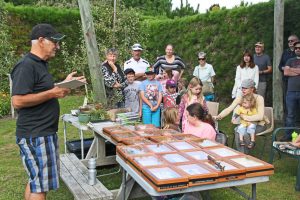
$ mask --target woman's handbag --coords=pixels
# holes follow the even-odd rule
[[[207,81],[203,81],[202,84],[203,84],[202,91],[203,95],[206,96],[204,95],[214,94],[214,90],[213,85],[212,83]]]

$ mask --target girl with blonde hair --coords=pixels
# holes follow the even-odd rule
[[[173,107],[168,107],[170,108],[166,108],[163,112],[163,123],[164,125],[163,129],[172,129],[181,132],[179,126],[178,109]]]
[[[188,86],[187,93],[182,96],[181,101],[179,105],[179,117],[182,118],[182,130],[184,133],[185,129],[185,128],[188,122],[187,119],[187,113],[186,108],[190,105],[194,103],[200,103],[205,113],[208,113],[208,109],[206,103],[206,102],[202,93],[202,87],[203,85],[200,79],[196,77],[195,77],[191,79]]]

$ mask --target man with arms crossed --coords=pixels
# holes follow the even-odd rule
[[[147,68],[148,66],[149,68],[149,63],[141,57],[141,56],[143,49],[141,45],[137,43],[132,46],[132,58],[124,63],[124,70],[131,68],[132,69],[135,71],[135,80],[140,81],[142,81],[146,79],[145,72]]]
[[[294,43],[294,49],[296,56],[297,57],[291,58],[286,62],[286,66],[282,69],[284,70],[284,75],[288,77],[288,82],[286,98],[286,106],[287,112],[285,124],[286,127],[295,127],[296,117],[300,109],[299,110],[300,102],[300,41]],[[291,134],[294,130],[287,130],[283,138],[281,138],[281,141],[291,141]]]
[[[31,51],[23,57],[14,67],[11,74],[13,84],[12,89],[12,101],[13,105],[18,111],[18,117],[16,127],[16,142],[20,149],[21,158],[25,169],[28,174],[29,180],[25,190],[25,200],[45,200],[47,191],[58,189],[59,185],[59,160],[58,139],[57,135],[59,115],[59,107],[58,98],[62,98],[70,93],[70,89],[55,87],[52,77],[48,71],[48,60],[54,57],[56,53],[60,48],[59,41],[64,38],[64,35],[60,34],[50,24],[39,24],[33,27],[31,34]],[[76,79],[85,82],[85,77],[73,77],[76,73],[75,71],[67,76],[66,80]]]

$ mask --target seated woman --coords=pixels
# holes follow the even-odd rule
[[[184,133],[187,134],[192,134],[200,138],[207,139],[215,141],[216,136],[216,132],[212,125],[208,122],[208,116],[202,107],[203,106],[199,103],[193,103],[186,108],[187,112],[187,118],[188,122],[185,129]]]
[[[107,60],[102,63],[102,70],[104,81],[106,92],[107,101],[107,105],[112,108],[119,108],[124,107],[124,96],[122,90],[127,86],[127,82],[124,74],[120,67],[116,62],[117,60],[118,52],[115,48],[111,48],[106,51],[106,59]]]
[[[242,92],[242,96],[249,95],[247,94],[252,94],[254,97],[256,101],[255,107],[257,111],[257,113],[253,115],[249,116],[248,116],[241,114],[240,117],[242,119],[249,122],[257,122],[256,130],[255,133],[258,133],[263,131],[266,130],[266,122],[264,119],[264,101],[263,97],[259,95],[254,93],[255,91],[255,82],[251,79],[245,79],[241,84]],[[235,99],[230,106],[223,110],[219,115],[214,117],[215,119],[220,120],[222,119],[231,113],[237,106],[241,104],[242,99],[240,95],[239,97],[235,98]],[[236,146],[238,151],[245,153],[248,153],[249,149],[248,147],[250,143],[250,137],[248,134],[244,135],[244,140],[245,146],[240,146],[239,143],[239,135],[235,130],[235,140]]]

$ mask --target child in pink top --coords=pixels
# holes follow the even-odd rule
[[[200,138],[207,139],[215,141],[216,136],[216,132],[214,128],[208,123],[204,122],[206,119],[207,114],[205,114],[205,112],[200,103],[193,103],[186,108],[187,112],[187,119],[188,123],[186,125],[184,133],[187,134],[192,134]]]
[[[163,92],[166,92],[166,82],[171,79],[175,81],[177,84],[177,82],[179,78],[179,72],[175,70],[169,69],[165,69],[167,70],[163,70],[162,74],[158,74],[155,78],[157,80],[161,83],[163,90]]]

